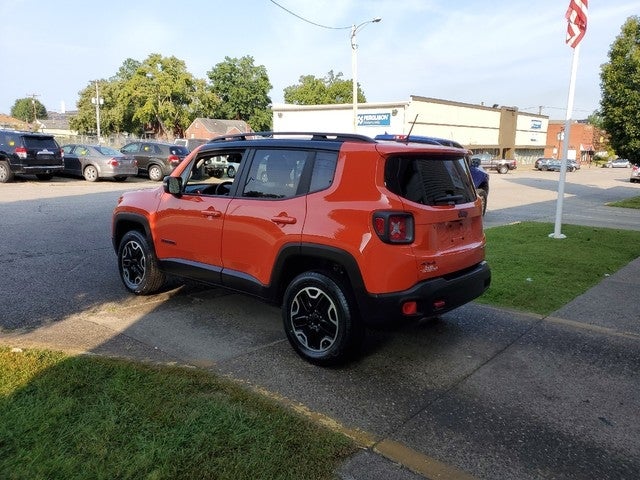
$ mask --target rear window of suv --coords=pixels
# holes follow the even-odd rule
[[[45,149],[54,150],[54,151],[58,149],[58,146],[55,141],[53,137],[29,136],[28,135],[24,137],[25,148],[32,150],[41,150]]]
[[[403,157],[395,157],[388,159],[385,168],[385,181],[388,189],[402,197],[417,203],[431,206],[461,204],[475,201],[475,193],[464,157],[459,158],[449,156],[433,155],[435,156]]]
[[[185,147],[177,145],[170,147],[170,151],[171,155],[183,156],[187,156],[189,154],[189,150]]]

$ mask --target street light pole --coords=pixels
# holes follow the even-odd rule
[[[370,23],[377,23],[382,20],[379,16],[371,20],[363,22],[356,26],[355,24],[352,26],[350,38],[351,42],[352,54],[352,88],[353,120],[353,132],[357,133],[357,120],[358,98],[357,96],[358,92],[357,69],[357,50],[358,46],[356,42],[356,33]]]

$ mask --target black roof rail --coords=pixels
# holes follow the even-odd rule
[[[241,141],[250,140],[255,140],[263,138],[288,137],[310,137],[310,140],[319,141],[333,141],[342,142],[351,141],[355,142],[378,143],[370,137],[358,134],[338,133],[316,132],[287,132],[263,131],[261,132],[248,132],[244,133],[218,136],[211,139],[208,143],[239,140]]]

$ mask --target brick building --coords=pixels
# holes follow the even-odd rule
[[[239,120],[227,120],[203,118],[196,118],[185,131],[185,139],[203,139],[208,140],[217,136],[231,134],[247,133],[253,131],[249,125],[245,121]]]
[[[599,129],[590,124],[577,121],[572,121],[570,129],[570,134],[568,150],[568,158],[577,160],[583,163],[590,163],[593,159],[595,153],[603,149],[604,135]],[[547,133],[547,143],[544,153],[544,157],[555,158],[561,158],[566,139],[564,134],[565,126],[565,121],[555,120],[550,120],[548,124]]]

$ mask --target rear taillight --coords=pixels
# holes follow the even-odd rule
[[[115,158],[112,158],[108,163],[110,165],[114,167],[116,167],[120,165],[119,161]]]
[[[61,147],[60,152],[61,158],[64,159],[64,151]]]
[[[178,165],[181,161],[180,157],[179,157],[176,155],[170,155],[168,158],[169,163],[174,167]]]
[[[16,155],[21,159],[26,159],[27,157],[27,149],[24,147],[16,147],[15,150]]]
[[[375,212],[373,216],[373,226],[374,230],[378,236],[383,242],[393,244],[405,244],[412,243],[414,239],[414,219],[412,214],[404,212],[384,211],[380,212]]]

